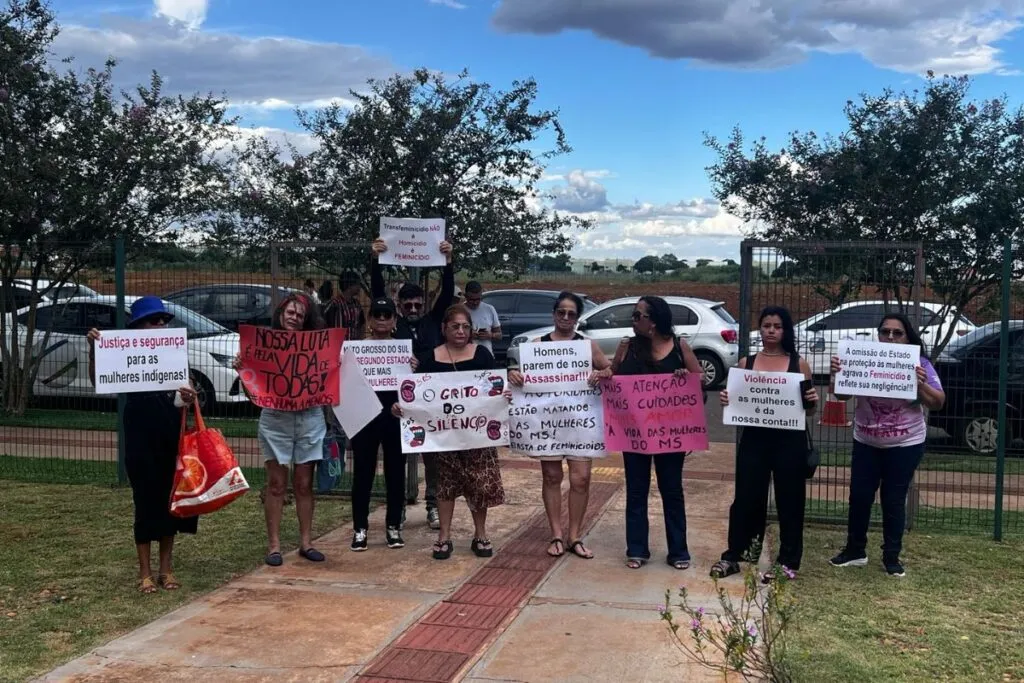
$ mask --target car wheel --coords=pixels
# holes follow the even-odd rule
[[[695,353],[702,370],[704,386],[709,389],[714,389],[720,386],[725,380],[725,371],[724,364],[715,354],[703,351],[699,351]]]
[[[957,440],[962,447],[977,455],[990,455],[996,452],[998,435],[998,421],[994,412],[983,411],[964,419],[958,431]]]
[[[190,377],[193,385],[197,393],[197,402],[203,413],[211,415],[216,405],[216,396],[214,388],[207,378],[198,372],[191,372]]]

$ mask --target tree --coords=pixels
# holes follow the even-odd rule
[[[712,259],[703,258],[697,259],[695,263],[697,268],[704,268],[708,266],[712,261]]]
[[[676,256],[672,254],[663,254],[658,261],[658,269],[663,272],[680,270],[683,266],[684,267]]]
[[[976,103],[968,100],[970,81],[965,77],[936,78],[930,71],[924,91],[862,95],[858,102],[848,101],[844,110],[849,128],[838,137],[794,132],[781,152],[770,151],[763,137],[746,154],[743,136],[737,128],[726,143],[708,136],[706,142],[719,156],[716,164],[708,168],[715,195],[729,211],[752,225],[747,235],[762,240],[813,242],[841,240],[864,240],[876,242],[926,242],[927,269],[933,294],[941,299],[944,311],[963,311],[971,301],[993,293],[1001,279],[1003,240],[1020,235],[1024,201],[1024,108],[1010,109],[1005,97]],[[860,251],[845,261],[842,296],[851,295],[864,287],[876,287],[899,301],[912,282],[913,261],[906,253]],[[805,271],[814,270],[815,249],[787,255]],[[940,352],[955,331],[941,329],[932,354]],[[1013,261],[1014,278],[1024,276],[1024,263]]]
[[[629,270],[624,264],[620,263],[616,265],[616,269],[615,269],[617,273],[625,273]]]
[[[571,267],[570,263],[571,259],[570,255],[566,253],[562,253],[555,256],[544,255],[537,260],[538,268],[541,272],[549,272],[553,273],[562,272],[571,272]]]
[[[113,61],[83,74],[58,70],[49,64],[49,49],[59,30],[51,11],[40,0],[10,0],[0,11],[0,282],[0,298],[12,301],[14,278],[23,279],[42,294],[73,277],[85,264],[113,264],[111,243],[115,237],[123,237],[132,248],[203,212],[223,186],[223,166],[215,157],[217,143],[230,137],[224,101],[210,97],[165,97],[160,78],[154,73],[149,84],[117,95],[112,87]],[[24,328],[19,330],[18,316],[0,316],[3,410],[19,414],[25,410],[49,330],[35,332],[37,300],[32,300]],[[53,282],[48,288],[38,288],[40,278]]]
[[[570,230],[588,228],[590,222],[543,208],[544,194],[537,185],[550,158],[571,151],[556,111],[534,109],[538,85],[532,80],[514,82],[510,91],[496,91],[490,85],[471,81],[465,71],[452,81],[425,68],[408,75],[397,75],[385,81],[370,80],[368,93],[350,93],[357,103],[351,111],[334,106],[312,113],[298,112],[300,125],[320,146],[305,156],[292,148],[282,150],[261,139],[253,140],[240,156],[235,215],[245,233],[258,239],[309,240],[343,240],[367,244],[378,235],[379,219],[384,216],[445,217],[447,237],[456,247],[457,267],[473,272],[499,269],[522,273],[534,255],[563,254],[571,245]],[[346,266],[365,268],[369,256],[361,249]],[[553,140],[551,149],[537,151],[549,134]]]
[[[601,272],[605,270],[605,267],[601,265],[595,261],[589,266],[589,270],[593,273]]]
[[[655,273],[660,272],[661,268],[660,260],[657,256],[649,255],[643,257],[636,262],[633,267],[634,272],[641,273]]]

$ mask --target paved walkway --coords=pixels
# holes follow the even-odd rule
[[[694,598],[711,608],[717,604],[708,572],[725,539],[726,511],[732,495],[732,483],[715,479],[686,479],[689,537],[694,566],[682,573],[666,565],[660,501],[651,497],[652,562],[637,572],[623,567],[624,507],[621,470],[610,460],[595,472],[586,541],[597,557],[590,561],[568,556],[555,560],[545,555],[549,533],[540,502],[540,473],[535,463],[504,462],[508,504],[493,510],[488,523],[498,551],[492,560],[476,559],[468,549],[473,527],[466,507],[459,502],[453,534],[458,546],[452,560],[437,563],[429,557],[434,534],[424,525],[422,508],[410,509],[405,550],[388,550],[383,544],[383,510],[371,516],[371,550],[358,554],[349,552],[350,529],[340,528],[317,541],[329,561],[315,566],[289,554],[282,569],[262,568],[138,630],[97,649],[42,678],[49,681],[191,681],[202,675],[221,681],[434,681],[693,681],[722,680],[688,662],[673,643],[656,610],[666,591],[685,583]],[[702,455],[686,465],[698,469]]]

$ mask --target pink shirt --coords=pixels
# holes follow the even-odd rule
[[[872,397],[857,397],[855,415],[854,439],[866,445],[879,448],[891,448],[917,445],[925,442],[927,434],[927,426],[924,407],[918,400],[913,402],[901,399],[891,399]],[[926,383],[936,389],[941,390],[942,386],[935,369],[927,358],[921,357],[921,365],[926,373]]]

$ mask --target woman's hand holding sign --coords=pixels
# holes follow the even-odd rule
[[[510,385],[518,387],[522,387],[524,382],[523,376],[521,372],[517,370],[509,370],[507,375],[508,381]]]
[[[596,370],[591,373],[588,379],[588,384],[591,388],[597,386],[602,380],[610,378],[614,375],[609,367],[603,370]],[[509,378],[511,383],[511,372]]]

